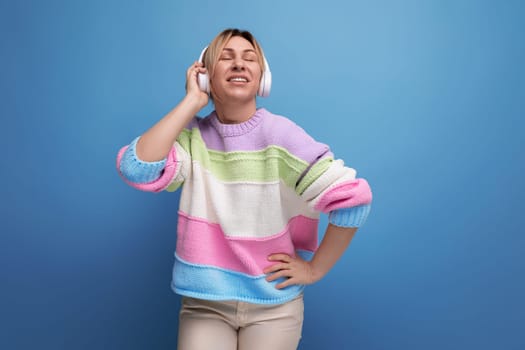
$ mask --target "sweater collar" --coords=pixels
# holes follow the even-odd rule
[[[222,137],[226,137],[239,136],[245,134],[249,132],[258,126],[262,120],[264,115],[267,111],[263,108],[259,108],[247,121],[240,123],[231,124],[227,124],[221,123],[217,115],[216,111],[213,111],[210,116],[210,121],[213,126]]]

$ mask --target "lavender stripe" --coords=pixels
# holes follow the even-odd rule
[[[205,118],[198,119],[188,125],[188,128],[198,126],[204,141],[208,149],[225,152],[240,151],[256,151],[261,150],[271,145],[282,147],[295,156],[309,163],[328,156],[333,156],[327,145],[317,142],[295,123],[284,117],[270,113],[267,109],[262,108],[257,110],[253,117],[246,122],[238,124],[220,124],[214,111]],[[228,137],[233,134],[236,137]]]

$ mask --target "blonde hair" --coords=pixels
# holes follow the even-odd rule
[[[215,37],[209,45],[204,54],[203,58],[203,62],[208,71],[208,75],[210,78],[213,76],[214,70],[222,52],[227,43],[232,37],[239,36],[251,43],[254,48],[261,71],[261,77],[265,69],[265,64],[263,50],[253,35],[249,31],[232,28],[224,30]]]

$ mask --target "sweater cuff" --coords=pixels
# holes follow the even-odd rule
[[[147,162],[139,159],[136,153],[136,145],[140,137],[137,137],[129,146],[124,153],[120,165],[120,170],[122,174],[128,181],[136,183],[148,183],[159,178],[166,164],[166,159],[154,162]]]
[[[329,223],[341,227],[360,227],[364,224],[371,209],[371,204],[357,206],[349,208],[343,208],[331,211],[329,214]]]

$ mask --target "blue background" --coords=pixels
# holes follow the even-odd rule
[[[250,29],[263,45],[275,79],[270,98],[258,101],[260,106],[293,119],[317,139],[331,145],[334,153],[371,182],[375,198],[371,216],[336,267],[321,282],[306,289],[306,319],[300,349],[525,349],[524,181],[525,34],[525,1],[406,1],[320,1],[315,3],[276,1],[93,1],[51,1],[5,1],[0,4],[1,70],[1,165],[0,349],[175,349],[179,298],[170,291],[178,194],[146,194],[125,186],[115,171],[115,153],[169,111],[183,97],[185,71],[211,39],[226,26]]]

